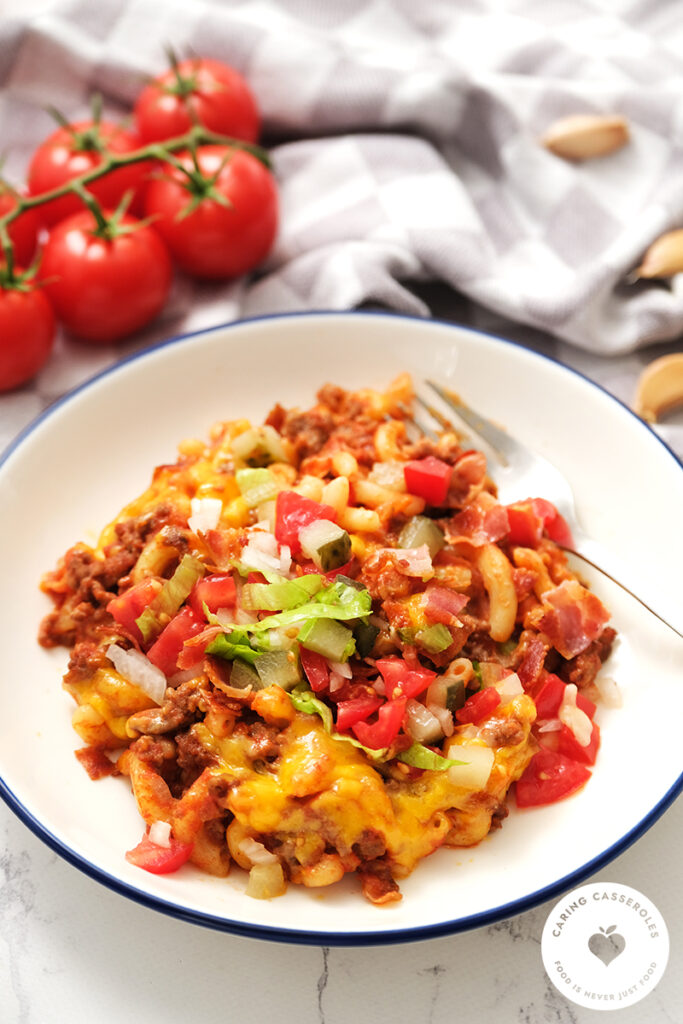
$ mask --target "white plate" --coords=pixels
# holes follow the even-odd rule
[[[5,454],[0,467],[0,545],[3,671],[0,683],[0,792],[28,827],[74,865],[124,895],[187,920],[261,938],[339,945],[411,940],[457,931],[516,914],[572,886],[621,852],[656,820],[682,787],[679,738],[683,707],[680,641],[613,586],[592,577],[596,589],[612,608],[620,640],[608,666],[625,695],[623,709],[598,711],[603,743],[593,778],[580,794],[550,807],[511,813],[501,828],[474,849],[438,851],[401,884],[403,901],[382,909],[365,902],[352,878],[326,891],[291,887],[283,898],[262,902],[245,897],[242,872],[217,880],[187,866],[172,876],[152,876],[126,863],[123,852],[138,842],[143,827],[125,779],[91,782],[72,754],[79,742],[70,725],[72,701],[60,687],[66,652],[41,650],[34,637],[49,603],[37,588],[40,577],[75,540],[94,541],[101,527],[147,484],[155,464],[174,460],[177,442],[188,436],[205,437],[213,420],[245,416],[261,421],[274,403],[308,406],[321,383],[383,387],[402,370],[447,381],[470,402],[555,461],[573,482],[585,527],[629,565],[629,572],[656,586],[663,606],[675,607],[683,574],[680,539],[683,473],[673,454],[625,408],[583,377],[516,345],[456,327],[382,314],[313,314],[248,321],[175,340],[137,355],[89,382],[41,416]]]

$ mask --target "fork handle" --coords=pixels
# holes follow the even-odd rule
[[[683,639],[683,632],[670,621],[624,583],[620,578],[605,567],[605,560],[609,563],[609,559],[604,550],[588,539],[581,538],[576,547],[564,547],[565,551],[581,559],[593,568],[607,577],[638,602],[649,612],[676,634],[679,638]]]

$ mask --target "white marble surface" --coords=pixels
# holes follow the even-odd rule
[[[575,1006],[554,989],[543,969],[539,947],[543,925],[554,901],[504,922],[462,934],[410,944],[367,948],[323,948],[267,943],[216,932],[175,920],[118,896],[69,865],[28,831],[6,806],[0,802],[0,1024],[92,1024],[139,1020],[151,1024],[174,1024],[188,1020],[268,1019],[287,1024],[347,1024],[348,1020],[387,1024],[449,1022],[544,1024],[590,1024],[596,1011]],[[683,941],[683,872],[679,853],[683,836],[683,804],[679,799],[643,837],[593,878],[627,884],[643,892],[662,912],[671,936],[671,960],[663,980],[644,1001],[614,1014],[624,1024],[674,1024],[683,1020],[683,984],[680,970]],[[534,332],[504,323],[444,290],[424,288],[435,314],[514,338],[580,369],[628,403],[641,365],[675,344],[613,361],[588,356]],[[58,362],[36,384],[0,399],[0,441],[5,445],[49,401],[117,356],[115,351],[90,352],[61,341]],[[679,416],[661,428],[662,435],[681,454],[683,450],[683,422]]]

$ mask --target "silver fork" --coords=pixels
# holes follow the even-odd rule
[[[497,484],[500,501],[504,504],[529,496],[539,496],[551,501],[566,520],[572,531],[574,546],[564,549],[578,557],[609,578],[682,639],[683,632],[623,582],[619,569],[616,574],[605,566],[609,564],[609,554],[582,530],[578,521],[572,489],[564,475],[550,462],[483,417],[434,381],[427,380],[426,384],[438,395],[442,402],[485,443],[496,462],[495,468],[489,458],[489,472]],[[437,408],[417,395],[416,400],[442,428],[458,429]],[[430,428],[418,422],[420,429],[429,434],[436,436]]]

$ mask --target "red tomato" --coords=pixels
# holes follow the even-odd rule
[[[137,129],[142,140],[148,142],[163,140],[186,133],[196,122],[217,133],[248,142],[256,142],[260,129],[260,116],[256,102],[244,78],[234,68],[215,60],[202,58],[185,60],[152,80],[140,93],[134,109]]]
[[[67,128],[61,127],[48,137],[35,152],[29,167],[28,178],[29,195],[38,195],[58,187],[101,164],[103,149],[118,154],[125,154],[140,148],[140,140],[133,134],[110,122],[89,120],[74,123]],[[152,164],[144,161],[114,170],[87,186],[104,207],[116,208],[126,192],[134,192],[133,212],[141,212],[141,195]],[[52,201],[37,208],[43,222],[50,226],[83,209],[83,202],[75,195],[68,195]]]
[[[436,677],[436,672],[426,669],[411,669],[401,657],[391,657],[376,660],[376,666],[384,679],[387,698],[403,696],[410,698],[414,698],[426,689]]]
[[[154,843],[145,834],[139,844],[125,854],[126,860],[135,865],[155,874],[171,873],[179,869],[190,857],[193,847],[193,843],[184,843],[171,837],[167,848]]]
[[[299,533],[302,528],[320,519],[326,519],[336,523],[337,513],[331,506],[322,504],[291,491],[280,491],[276,497],[274,534],[279,544],[284,544],[290,547],[292,554],[300,553]]]
[[[166,676],[172,676],[177,669],[177,660],[185,642],[205,629],[205,623],[194,611],[191,607],[185,606],[171,620],[147,652],[147,656],[151,662],[163,671]],[[203,651],[197,648],[197,661],[202,657]]]
[[[361,721],[365,721],[371,714],[379,709],[383,703],[382,698],[368,694],[362,696],[338,702],[336,725],[339,731],[345,731]]]
[[[473,694],[468,698],[463,706],[454,713],[458,722],[463,724],[468,723],[478,724],[491,714],[501,702],[501,697],[495,687],[490,686]]]
[[[227,146],[212,145],[197,148],[197,159],[202,178],[197,176],[191,156],[187,153],[178,154],[178,159],[194,176],[194,183],[177,167],[165,164],[162,176],[151,180],[146,193],[145,207],[147,215],[156,218],[154,223],[180,267],[191,275],[211,279],[232,278],[250,271],[264,260],[274,242],[278,221],[277,189],[273,176],[259,160],[249,153]]]
[[[538,719],[548,719],[556,717],[566,689],[564,683],[556,674],[548,673],[543,683],[534,698]]]
[[[412,494],[423,498],[429,505],[438,507],[442,505],[446,499],[453,470],[449,464],[431,455],[424,458],[407,462],[404,467],[404,474],[407,491]]]
[[[531,502],[534,512],[543,520],[543,527],[549,538],[559,545],[571,547],[575,544],[569,526],[564,518],[552,503],[542,498],[533,498]]]
[[[356,737],[363,745],[372,749],[384,749],[390,746],[398,734],[404,717],[407,698],[403,697],[395,700],[387,701],[377,710],[378,717],[376,722],[359,721],[352,725],[352,730]]]
[[[135,621],[154,599],[161,588],[160,582],[152,578],[148,578],[130,588],[123,593],[114,598],[107,604],[106,609],[118,623],[122,626],[140,642],[142,641],[142,635]]]
[[[325,657],[316,652],[311,651],[301,645],[299,650],[299,654],[302,667],[313,691],[316,692],[321,692],[326,689],[329,683],[329,677],[330,673],[327,661]]]
[[[204,604],[210,612],[215,613],[221,608],[232,607],[236,604],[236,585],[232,575],[214,574],[198,581],[194,586],[189,596],[189,602],[198,616],[204,616]]]
[[[25,280],[20,287],[7,283],[3,283],[0,275],[0,391],[7,391],[20,385],[32,378],[45,363],[52,349],[55,335],[55,319],[53,311],[43,289]]]
[[[591,737],[588,745],[584,747],[579,744],[572,730],[563,724],[559,733],[558,752],[582,764],[594,765],[600,743],[600,728],[593,722]]]
[[[579,692],[576,696],[576,705],[581,710],[591,719],[593,719],[597,709],[596,704]]]
[[[590,778],[591,773],[585,766],[550,749],[541,749],[532,758],[520,779],[516,782],[516,802],[519,807],[539,806],[555,802],[578,790]]]
[[[37,239],[40,223],[39,217],[35,209],[28,209],[9,224],[8,233],[13,246],[14,261],[15,265],[27,267],[31,264],[37,247]],[[0,219],[16,207],[17,203],[16,196],[0,182]]]
[[[154,229],[127,215],[120,218],[119,226],[136,228],[107,240],[96,233],[93,215],[86,209],[62,222],[53,229],[44,250],[40,268],[40,276],[58,317],[69,331],[84,340],[95,343],[106,343],[122,338],[143,327],[157,315],[163,306],[171,286],[172,268],[168,253]]]

